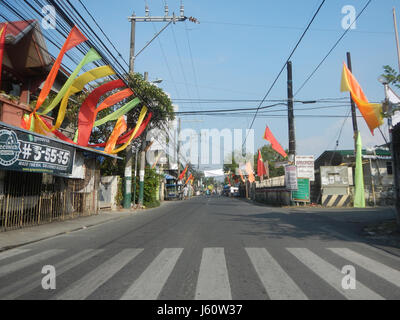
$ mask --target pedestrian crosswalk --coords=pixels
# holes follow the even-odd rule
[[[235,285],[235,279],[230,271],[232,260],[228,258],[232,248],[210,247],[199,250],[199,259],[197,267],[193,268],[193,263],[185,263],[185,248],[127,248],[110,252],[106,249],[85,249],[79,252],[71,252],[65,249],[54,249],[37,252],[26,249],[16,249],[0,253],[0,300],[23,299],[34,299],[38,295],[48,299],[87,299],[100,291],[102,297],[127,300],[154,300],[159,298],[163,292],[168,292],[169,279],[176,281],[193,281],[193,291],[188,298],[200,300],[229,300],[241,295],[236,292],[240,286]],[[247,259],[247,269],[240,272],[253,277],[266,292],[259,299],[288,300],[300,300],[311,299],[309,287],[321,287],[318,299],[323,299],[335,293],[345,299],[379,300],[384,299],[400,299],[400,267],[396,260],[390,261],[386,256],[385,260],[390,266],[377,260],[377,256],[368,252],[361,253],[349,248],[323,248],[319,250],[307,248],[282,248],[285,254],[278,254],[276,250],[258,247],[237,248],[242,254],[241,259]],[[41,288],[42,275],[38,266],[53,263],[56,271],[57,282],[65,276],[73,281],[64,281],[63,286],[54,290],[45,290]],[[342,273],[343,261],[357,270],[355,288],[343,287],[343,279],[346,275]],[[197,276],[191,279],[179,275],[187,264]],[[115,279],[115,286],[120,286],[122,290],[110,290],[114,295],[107,297],[107,290],[102,291],[106,285],[110,287]],[[308,272],[312,277],[299,279],[297,271],[304,276]],[[147,252],[153,250],[150,260],[145,260]],[[138,272],[134,272],[137,264],[144,266]],[[239,259],[240,254],[235,253],[235,259]],[[85,270],[82,274],[76,270]]]

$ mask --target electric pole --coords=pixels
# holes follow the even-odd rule
[[[149,9],[146,4],[145,11],[145,17],[137,17],[134,12],[128,19],[131,23],[130,50],[129,68],[129,72],[133,75],[134,71],[134,67],[135,59],[160,33],[171,23],[175,23],[178,21],[184,21],[188,18],[184,14],[184,7],[182,4],[180,7],[180,16],[176,17],[174,12],[171,17],[169,14],[169,10],[167,5],[165,5],[165,15],[157,17],[149,17]],[[166,26],[149,41],[144,48],[142,48],[135,56],[135,26],[136,22],[168,22]],[[125,186],[123,206],[125,208],[131,208],[131,194],[132,172],[132,143],[126,148],[126,155],[125,170],[124,174],[125,178]],[[190,17],[189,19],[191,22],[198,23],[197,19]],[[140,202],[140,195],[139,197],[139,204]]]
[[[354,136],[354,151],[356,155],[357,146],[356,148],[358,132],[358,128],[356,116],[356,111],[355,104],[352,98],[350,93],[351,112],[352,114],[352,120]],[[346,53],[347,57],[347,63],[349,71],[352,72],[352,67],[350,51]]]
[[[132,172],[132,143],[130,143],[126,150],[126,154],[125,173],[124,171],[125,179],[125,185],[124,192],[123,207],[127,209],[131,208],[131,194]],[[130,75],[131,73],[133,77],[134,69],[134,62],[135,40],[135,22],[133,19],[131,22],[130,52],[129,69]],[[135,169],[135,178],[134,184],[135,182],[134,188],[136,192],[136,167]],[[137,162],[137,156],[136,159]],[[134,197],[135,200],[135,194]]]
[[[287,81],[288,103],[288,120],[289,142],[289,153],[288,155],[289,161],[294,161],[294,158],[296,154],[295,128],[294,123],[293,99],[293,93],[292,70],[292,65],[291,61],[287,61]]]
[[[143,206],[144,188],[144,184],[145,166],[146,140],[144,132],[142,135],[141,142],[140,162],[139,177],[139,191],[138,202],[139,208]],[[148,82],[148,72],[144,72],[144,80]]]

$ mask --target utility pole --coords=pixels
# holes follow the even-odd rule
[[[294,161],[294,158],[296,154],[295,128],[294,123],[293,99],[293,93],[292,70],[292,65],[291,61],[287,61],[287,81],[288,103],[288,119],[289,141],[289,153],[288,155],[289,161]]]
[[[177,177],[178,179],[180,175],[180,165],[179,161],[180,147],[180,142],[179,137],[180,139],[181,123],[181,118],[178,118],[178,124],[177,141]],[[179,192],[178,187],[179,180],[177,179],[176,184],[177,192]]]
[[[400,51],[399,38],[398,34],[397,25],[396,15],[395,8],[393,8],[393,17],[395,33],[396,41],[397,53],[398,57],[399,71],[400,69]]]
[[[139,193],[138,202],[139,208],[143,206],[144,190],[144,184],[145,166],[146,140],[144,132],[142,135],[141,142],[140,162],[139,177]],[[148,72],[144,72],[144,80],[148,82]]]
[[[124,171],[125,179],[125,185],[124,192],[123,207],[127,209],[131,208],[131,194],[132,172],[132,143],[130,143],[126,150],[126,154],[125,173]],[[134,62],[135,40],[135,20],[131,20],[131,28],[130,47],[130,51],[129,70],[130,74],[134,74]],[[134,195],[136,190],[136,169],[135,167],[134,188]],[[137,161],[137,157],[136,155],[135,161]],[[134,196],[134,204],[135,202],[135,194]]]
[[[352,120],[354,136],[354,152],[356,155],[356,151],[357,147],[356,147],[358,132],[358,128],[356,116],[356,111],[355,104],[350,94],[351,111],[352,115]],[[346,53],[347,57],[347,65],[350,72],[352,72],[352,65],[350,52],[348,52]]]
[[[169,16],[169,10],[167,5],[165,5],[165,15],[160,17],[149,17],[149,9],[146,4],[145,11],[145,17],[136,17],[135,13],[133,12],[132,16],[128,17],[128,19],[131,23],[130,48],[129,71],[133,75],[134,69],[135,58],[172,22],[174,23],[178,21],[184,21],[188,18],[184,14],[184,7],[182,4],[180,7],[180,15],[178,18],[173,12],[173,16]],[[135,26],[136,22],[168,22],[168,24],[156,35],[149,41],[143,49],[141,49],[135,56]],[[131,194],[132,172],[132,143],[126,149],[125,176],[125,187],[123,205],[124,208],[131,208]],[[190,17],[189,20],[195,23],[198,23],[197,19]],[[136,175],[135,178],[136,181]],[[140,196],[139,199],[140,202]]]

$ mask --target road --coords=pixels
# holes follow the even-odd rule
[[[23,246],[0,253],[0,299],[93,299],[188,300],[199,299],[204,300],[332,299],[400,299],[400,258],[375,247],[362,242],[355,231],[355,223],[339,219],[344,214],[339,209],[336,220],[318,210],[267,207],[236,199],[214,196],[210,197],[197,197],[190,200],[164,203],[160,208],[139,212],[132,216]],[[43,289],[42,284],[52,285],[46,274],[41,272],[44,265],[54,266],[56,289]],[[348,275],[341,272],[344,266],[354,267],[356,288]],[[368,217],[368,212],[362,215],[358,210],[357,217]]]

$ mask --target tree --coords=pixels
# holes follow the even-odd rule
[[[398,88],[400,88],[400,74],[397,73],[391,66],[387,65],[385,65],[384,67],[383,65],[384,73],[382,75],[388,83],[389,84],[393,84]]]
[[[269,173],[270,178],[284,175],[284,169],[285,168],[281,167],[276,168],[275,165],[276,162],[281,162],[285,160],[285,158],[275,151],[270,144],[269,145],[265,145],[260,148],[263,161],[268,161]],[[254,156],[254,163],[257,164],[258,156],[258,151]],[[284,151],[288,152],[288,149]]]

